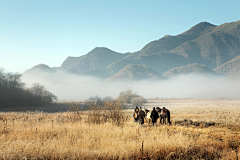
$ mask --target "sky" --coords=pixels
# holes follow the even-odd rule
[[[208,22],[217,25],[240,20],[240,1],[236,0],[230,0],[226,1],[220,0],[198,0],[194,1],[190,0],[173,0],[169,1],[163,0],[132,0],[128,1],[116,0],[29,0],[0,0],[0,68],[2,68],[7,72],[14,72],[22,73],[36,65],[41,64],[45,64],[51,67],[60,67],[63,62],[68,56],[77,57],[86,54],[96,47],[106,47],[114,51],[122,53],[131,52],[135,52],[142,49],[147,43],[161,38],[166,35],[176,35],[181,33],[200,22]]]

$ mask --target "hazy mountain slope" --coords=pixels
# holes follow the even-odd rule
[[[61,66],[61,69],[68,71],[74,72],[83,73],[93,70],[105,68],[106,67],[111,63],[123,58],[130,54],[123,54],[115,52],[107,48],[101,47],[97,47],[85,55],[78,57],[69,57],[65,60]]]
[[[165,36],[159,40],[153,41],[149,43],[144,47],[141,50],[141,54],[151,54],[159,52],[164,52],[169,51],[184,43],[184,42],[192,40],[198,38],[200,35],[205,34],[209,32],[215,28],[216,26],[207,22],[202,22],[192,27],[188,30],[184,32],[181,34],[174,36]]]
[[[239,71],[235,72],[234,73],[227,76],[222,79],[229,80],[235,80],[239,82],[240,84],[240,69]]]
[[[240,71],[240,56],[237,56],[237,57],[229,61],[214,69],[215,72],[218,73],[225,75],[230,75],[236,72]]]
[[[227,23],[216,27],[212,30],[209,32],[205,34],[203,34],[194,40],[188,41],[182,44],[170,51],[170,53],[173,53],[181,55],[188,59],[190,63],[195,63],[204,64],[211,68],[214,68],[234,58],[239,55],[240,55],[240,21],[236,21],[238,22]]]
[[[158,80],[163,79],[163,78],[160,73],[157,72],[149,68],[145,65],[134,64],[130,64],[128,65],[112,76],[105,81],[104,82],[124,81],[135,81],[147,79],[150,80]]]
[[[204,65],[200,65],[196,63],[192,64],[190,64],[186,66],[177,67],[170,70],[163,74],[163,76],[168,77],[172,77],[180,75],[193,74],[210,75],[218,75],[215,72],[206,66]]]
[[[139,58],[133,58],[133,59],[126,57],[125,58],[113,63],[106,67],[106,73],[111,76],[120,70],[124,67],[129,64],[144,64],[150,68],[151,68],[161,73],[163,73],[172,68],[176,67],[180,65],[187,65],[188,63],[188,61],[182,56],[174,54],[168,53],[159,53],[155,54],[142,56],[137,57]]]
[[[36,74],[46,73],[51,74],[52,73],[56,73],[56,71],[48,66],[44,64],[41,64],[37,65],[28,70],[26,70],[23,74],[23,75]]]
[[[128,59],[124,58],[124,59],[114,62],[107,66],[105,70],[108,75],[111,76],[113,75],[122,69],[126,66],[130,64],[143,64],[140,60],[136,59]]]
[[[163,73],[172,68],[189,64],[193,63],[204,64],[212,69],[230,60],[240,54],[240,38],[238,32],[240,32],[239,25],[240,21],[225,24],[218,26],[216,26],[206,22],[202,22],[194,26],[185,32],[176,36],[166,36],[156,41],[153,41],[149,43],[139,51],[131,54],[118,61],[112,63],[105,68],[108,74],[112,75],[121,69],[128,64],[144,64],[153,69],[161,73]]]
[[[216,26],[207,22],[201,22],[192,27],[188,30],[178,35],[174,36],[172,36],[168,35],[163,37],[158,40],[153,41],[144,46],[141,50],[130,55],[126,58],[130,59],[139,58],[137,57],[144,56],[159,53],[164,52],[162,53],[166,53],[171,50],[184,43],[195,39],[202,35],[203,35],[209,32],[215,28]]]

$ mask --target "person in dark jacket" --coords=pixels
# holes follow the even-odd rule
[[[141,107],[140,106],[139,117],[139,122],[142,126],[144,123],[144,119],[146,115],[144,109],[143,111]]]
[[[133,116],[134,120],[134,122],[137,122],[139,117],[139,109],[137,105],[134,110]]]
[[[154,106],[150,116],[152,120],[153,125],[154,125],[159,117],[158,113],[155,109],[155,108]]]

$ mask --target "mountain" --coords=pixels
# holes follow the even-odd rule
[[[129,64],[118,72],[103,82],[108,82],[121,81],[128,82],[142,80],[148,79],[149,80],[159,80],[164,79],[161,74],[156,71],[153,70],[149,68],[145,65],[133,64]]]
[[[159,40],[153,41],[149,43],[144,47],[141,50],[141,54],[145,54],[146,55],[155,53],[160,52],[166,52],[171,50],[188,41],[194,40],[200,36],[205,34],[208,33],[213,30],[216,26],[207,22],[202,22],[198,24],[186,31],[181,34],[174,36],[165,36]]]
[[[141,65],[145,65],[146,67],[162,74],[174,68],[172,71],[165,74],[169,76],[174,75],[173,70],[177,74],[184,71],[176,67],[186,66],[186,72],[201,72],[205,73],[208,70],[201,65],[203,64],[209,69],[213,69],[218,73],[226,75],[229,75],[239,70],[239,59],[235,57],[240,56],[240,21],[226,23],[218,26],[207,22],[200,22],[184,32],[180,34],[173,36],[168,35],[148,43],[141,50],[131,53],[125,53],[125,54],[116,52],[104,47],[97,47],[85,55],[78,57],[68,57],[57,70],[61,70],[69,72],[80,73],[83,75],[87,75],[100,77],[106,79],[112,76],[130,64]],[[194,64],[195,63],[194,70],[189,69],[189,64]]]
[[[44,64],[41,64],[37,65],[28,70],[26,70],[23,74],[23,75],[27,75],[38,74],[45,73],[49,74],[56,73],[56,70],[55,70]]]
[[[237,56],[237,57],[229,61],[214,69],[215,72],[218,73],[222,74],[223,75],[227,75],[225,76],[233,74],[236,72],[240,71],[240,56]]]
[[[65,60],[61,66],[61,69],[67,71],[79,73],[83,73],[88,72],[94,70],[102,69],[106,67],[113,62],[117,61],[120,59],[121,59],[130,54],[131,53],[128,53],[124,54],[115,52],[107,48],[101,47],[97,47],[85,55],[78,57],[69,57]]]
[[[238,22],[227,23],[219,26],[213,25],[207,22],[202,22],[194,26],[181,34],[174,36],[165,36],[158,40],[150,42],[139,51],[131,54],[127,56],[122,59],[112,63],[106,67],[106,71],[111,75],[112,75],[121,69],[125,66],[129,64],[144,64],[153,69],[161,73],[163,73],[172,68],[190,64],[193,63],[204,64],[211,69],[215,68],[239,55],[240,55],[240,21],[236,21]]]
[[[175,36],[165,36],[161,39],[150,42],[139,51],[131,54],[123,59],[120,60],[109,65],[106,69],[109,74],[112,75],[121,69],[128,64],[144,64],[153,69],[161,73],[163,73],[172,68],[189,64],[189,62],[184,56],[173,53],[168,52],[187,41],[192,40],[197,38],[201,35],[209,32],[216,27],[216,26],[206,22],[203,22],[196,25],[185,32],[179,35]]]
[[[170,53],[173,53],[184,56],[190,63],[195,63],[208,65],[207,66],[212,69],[219,66],[224,63],[234,58],[239,55],[240,55],[240,21],[235,22],[222,24],[222,25],[214,27],[211,31],[203,34],[197,38],[193,40],[187,41],[170,51]]]
[[[164,77],[169,77],[167,78],[174,77],[180,75],[192,74],[209,75],[218,75],[215,72],[206,66],[204,65],[200,65],[196,63],[192,64],[190,64],[186,66],[177,67],[170,70],[163,74]]]

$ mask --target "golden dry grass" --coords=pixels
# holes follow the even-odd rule
[[[150,159],[235,159],[240,158],[239,152],[240,134],[240,100],[163,100],[159,101],[152,101],[145,106],[149,108],[156,106],[164,106],[171,110],[173,126],[158,124],[156,128],[149,124],[144,124],[142,127],[138,124],[133,122],[132,115],[132,110],[125,110],[125,116],[131,117],[121,126],[112,125],[111,123],[98,124],[84,123],[88,120],[86,111],[81,113],[83,119],[79,121],[74,118],[74,114],[70,112],[58,113],[53,114],[40,112],[4,112],[0,113],[0,159],[136,159],[141,158],[140,150],[143,142],[143,157],[149,156]],[[191,125],[188,121],[196,122],[200,122],[200,126]],[[208,122],[215,122],[215,125],[207,126]]]

